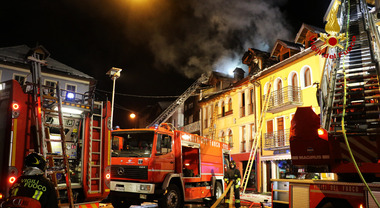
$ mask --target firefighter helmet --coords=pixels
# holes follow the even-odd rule
[[[43,171],[45,170],[46,166],[46,162],[42,155],[41,155],[37,153],[30,153],[30,154],[26,156],[25,161],[25,166],[28,167],[36,167]]]
[[[236,167],[236,162],[233,160],[231,160],[230,163],[230,167],[231,169],[235,169]],[[235,167],[232,167],[233,166]]]

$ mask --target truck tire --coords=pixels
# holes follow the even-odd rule
[[[207,207],[211,207],[223,193],[223,189],[222,184],[218,181],[216,182],[215,183],[214,194],[215,195],[210,198],[207,198],[210,200],[203,199],[205,200],[203,200],[206,206]],[[217,207],[224,203],[224,199],[222,199]]]
[[[125,201],[120,198],[122,197],[117,197],[113,196],[112,198],[111,196],[111,202],[113,207],[116,208],[129,208],[132,204]]]
[[[178,187],[174,184],[170,184],[165,195],[164,195],[162,199],[158,200],[158,203],[159,207],[166,208],[182,208],[183,206],[183,200],[182,195]]]

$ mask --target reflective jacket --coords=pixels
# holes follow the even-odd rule
[[[44,172],[37,168],[32,167],[25,170],[23,175],[18,178],[13,185],[10,190],[10,196],[13,200],[18,197],[25,197],[34,199],[39,201],[41,205],[41,208],[58,208],[58,203],[55,189],[52,183],[46,178],[45,178],[43,174]]]

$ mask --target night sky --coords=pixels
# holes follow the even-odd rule
[[[229,73],[236,67],[248,68],[241,64],[241,58],[246,50],[251,47],[269,51],[277,39],[294,41],[295,36],[303,22],[324,28],[323,17],[330,0],[316,0],[310,1],[296,0],[154,0],[13,0],[4,2],[0,5],[0,47],[25,44],[33,48],[37,43],[42,45],[51,53],[51,57],[65,64],[84,72],[98,80],[97,89],[111,92],[113,83],[105,73],[112,67],[123,68],[122,75],[117,81],[116,91],[124,94],[150,96],[180,95],[204,72],[213,70]],[[117,95],[116,104],[138,112],[146,105],[163,99]],[[128,111],[115,108],[115,119],[127,118]],[[105,95],[100,91],[99,96]]]

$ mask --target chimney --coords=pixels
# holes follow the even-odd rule
[[[236,82],[244,78],[244,73],[245,73],[243,69],[236,67],[234,71],[233,70],[234,74],[234,81]]]

